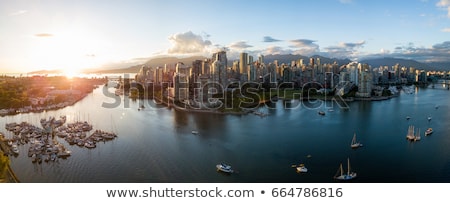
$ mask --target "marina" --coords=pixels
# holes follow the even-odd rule
[[[67,149],[58,137],[62,139],[71,145],[77,144],[80,147],[91,148],[95,148],[97,142],[111,140],[117,137],[116,133],[99,130],[96,130],[91,133],[93,129],[92,125],[85,121],[83,122],[79,121],[65,125],[66,123],[66,116],[60,116],[60,118],[50,117],[48,120],[44,118],[40,119],[41,128],[26,122],[17,123],[15,122],[5,124],[5,129],[13,135],[9,138],[7,137],[3,140],[8,144],[9,148],[5,150],[7,155],[18,156],[20,152],[18,146],[19,145],[28,146],[27,154],[31,159],[31,163],[42,163],[42,159],[46,162],[55,161],[59,158],[65,159],[71,155],[71,151],[67,150]]]

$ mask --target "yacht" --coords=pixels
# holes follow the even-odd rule
[[[232,173],[234,172],[231,166],[223,163],[219,164],[216,165],[217,170],[225,173]]]
[[[12,152],[15,154],[19,154],[19,150],[17,145],[15,144],[13,144],[12,147]]]
[[[305,166],[304,164],[300,164],[300,165],[296,167],[297,172],[302,173],[306,173],[308,170]]]
[[[416,137],[414,131],[414,126],[409,126],[407,136],[406,134],[406,139],[413,141],[417,138]]]
[[[357,177],[357,173],[351,171],[350,166],[350,162],[348,158],[348,165],[347,172],[345,175],[343,168],[342,163],[341,163],[336,175],[335,175],[334,179],[338,180],[342,180],[344,181],[353,179]]]
[[[355,133],[352,140],[351,144],[351,148],[358,148],[364,146],[359,142],[357,142],[356,137],[356,133]]]
[[[431,135],[433,133],[433,129],[432,128],[428,128],[425,132],[425,136]]]

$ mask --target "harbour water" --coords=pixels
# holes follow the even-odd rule
[[[445,88],[415,88],[413,94],[402,93],[397,97],[388,100],[371,102],[365,101],[349,103],[349,109],[340,109],[334,103],[332,112],[323,106],[317,109],[310,109],[300,104],[280,100],[270,106],[275,108],[262,107],[257,110],[270,115],[262,117],[253,114],[243,115],[228,115],[180,112],[161,106],[156,107],[149,105],[148,101],[141,101],[122,100],[117,108],[103,108],[102,103],[114,103],[114,99],[103,94],[101,87],[75,105],[54,111],[0,117],[0,125],[7,136],[12,136],[4,129],[5,123],[26,121],[38,126],[41,118],[67,116],[67,122],[80,120],[90,122],[94,128],[118,132],[118,139],[104,143],[98,143],[96,148],[89,149],[67,144],[61,139],[72,153],[71,157],[54,162],[38,164],[32,162],[26,153],[27,145],[18,146],[21,152],[18,157],[11,157],[11,165],[21,182],[68,182],[72,183],[137,182],[234,182],[238,183],[255,182],[334,182],[333,177],[336,173],[341,162],[346,166],[346,161],[349,157],[352,170],[358,173],[358,178],[353,182],[380,182],[384,183],[397,182],[450,182],[450,92]],[[405,137],[411,124],[422,130],[422,140],[417,142],[408,142]],[[222,162],[232,165],[236,173],[229,175],[217,172],[215,166]],[[355,132],[364,147],[351,150],[350,143]],[[304,163],[309,173],[299,174],[290,165]],[[430,126],[435,130],[431,136],[424,136],[423,132]],[[319,110],[325,111],[325,116],[317,115]],[[143,102],[146,108],[137,110]],[[333,103],[327,103],[327,107],[331,107]],[[432,121],[426,120],[431,115]],[[199,134],[192,134],[193,129]]]

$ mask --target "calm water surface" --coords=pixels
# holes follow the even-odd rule
[[[112,141],[98,144],[96,149],[88,149],[71,146],[63,140],[59,140],[72,151],[72,156],[65,160],[54,163],[33,164],[27,155],[28,145],[18,147],[22,153],[16,158],[11,158],[12,167],[19,179],[24,182],[170,182],[332,182],[340,163],[350,158],[352,169],[359,174],[355,182],[450,182],[450,92],[445,89],[416,89],[415,94],[403,94],[390,100],[373,102],[351,102],[348,110],[339,109],[334,103],[334,112],[328,111],[324,108],[310,110],[299,104],[280,101],[271,105],[274,109],[261,108],[260,111],[269,113],[268,117],[260,117],[252,114],[243,116],[190,113],[180,112],[163,107],[155,108],[144,101],[122,101],[118,108],[102,108],[102,102],[113,103],[114,99],[104,96],[101,86],[84,99],[73,106],[55,111],[0,117],[0,125],[7,136],[12,135],[3,128],[5,123],[27,121],[40,127],[39,119],[54,116],[67,115],[69,122],[79,120],[88,121],[97,129],[117,132],[119,137]],[[414,125],[422,131],[422,141],[413,143],[405,139],[409,125]],[[216,172],[215,165],[221,162],[231,164],[238,172],[230,176]],[[350,149],[350,142],[355,132],[365,147],[354,150]],[[309,171],[305,174],[298,174],[290,165],[304,163]],[[435,130],[431,136],[424,137],[423,133],[429,126]],[[319,116],[317,111],[322,109],[326,111],[326,116]],[[144,102],[146,109],[138,111],[140,102]],[[282,106],[298,107],[285,110]],[[197,130],[199,135],[192,134],[191,130]],[[431,122],[426,121],[428,116],[432,116]],[[411,120],[406,120],[405,116],[411,116]]]

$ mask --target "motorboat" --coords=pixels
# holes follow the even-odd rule
[[[425,132],[425,136],[431,135],[433,133],[433,129],[432,128],[428,128]]]
[[[228,173],[232,173],[234,172],[231,166],[223,163],[219,164],[216,165],[217,170],[223,172]]]
[[[198,133],[198,131],[194,130],[193,129],[191,133],[195,135],[199,134]]]
[[[306,173],[308,170],[305,166],[304,164],[298,164],[300,165],[296,167],[297,172],[302,173]]]
[[[325,112],[323,111],[319,111],[318,114],[324,116],[325,114]]]
[[[11,150],[12,148],[12,152],[15,154],[19,154],[19,150],[17,145],[15,144],[13,144]]]

